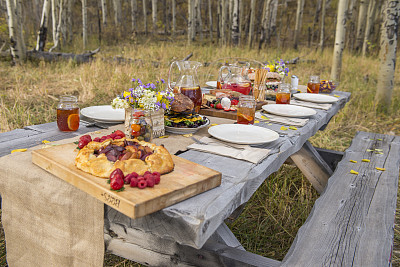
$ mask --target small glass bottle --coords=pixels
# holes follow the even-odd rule
[[[290,104],[291,92],[291,85],[288,83],[280,83],[276,95],[276,104]]]
[[[131,138],[136,138],[141,141],[151,142],[152,138],[152,120],[149,112],[141,110],[135,110],[132,112],[132,116],[130,122],[131,133],[130,131]]]
[[[57,106],[57,125],[60,131],[67,132],[75,131],[78,130],[79,126],[80,118],[79,111],[79,107],[77,103],[77,97],[75,96],[69,96],[65,95],[60,97],[60,100]]]

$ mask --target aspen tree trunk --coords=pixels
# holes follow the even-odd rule
[[[48,25],[49,16],[50,6],[50,0],[44,0],[43,7],[42,16],[39,31],[37,41],[36,50],[39,51],[44,51],[47,35]]]
[[[194,15],[195,13],[195,32],[199,34],[200,36],[200,40],[204,39],[203,38],[202,26],[201,9],[201,0],[195,0],[194,11],[195,9]]]
[[[122,18],[122,13],[121,0],[113,0],[114,12],[114,22],[117,27],[119,27],[121,26]]]
[[[152,33],[155,34],[157,33],[157,0],[152,0],[152,23],[153,27],[152,29]]]
[[[188,42],[190,45],[193,40],[192,39],[193,33],[192,35],[193,29],[193,10],[194,0],[188,0]]]
[[[62,19],[61,28],[61,33],[63,44],[63,46],[65,46],[67,42],[67,15],[66,8],[69,3],[70,0],[64,0],[63,3],[63,11],[61,15]]]
[[[271,0],[268,0],[264,1],[264,4],[262,20],[261,35],[258,49],[260,50],[265,42],[267,37],[266,37],[268,33],[267,33],[269,26],[270,16],[269,18],[270,12],[270,8]]]
[[[231,35],[232,26],[233,20],[232,22],[233,6],[233,1],[235,0],[227,0],[226,4],[227,6],[227,30],[226,34],[227,38],[227,43],[230,44],[231,44],[231,40],[232,34]]]
[[[82,27],[83,45],[83,49],[85,50],[87,46],[87,0],[82,0]]]
[[[107,0],[101,0],[102,14],[102,21],[104,25],[107,25]]]
[[[325,24],[326,8],[326,4],[327,0],[322,0],[321,21],[320,31],[320,35],[319,48],[322,55],[324,49],[325,35]]]
[[[251,0],[251,6],[250,21],[249,30],[248,43],[248,47],[251,48],[253,43],[254,37],[255,16],[256,12],[255,6],[256,4],[256,0]]]
[[[243,31],[244,24],[244,20],[245,16],[244,17],[245,11],[244,0],[239,0],[239,45],[242,45]]]
[[[212,1],[210,0],[208,0],[208,4],[209,26],[209,33],[211,42],[213,42],[213,25],[212,8]]]
[[[272,0],[270,11],[271,11],[270,16],[270,23],[269,21],[267,40],[265,40],[269,43],[272,36],[276,34],[276,22],[278,6],[278,0]]]
[[[137,8],[137,0],[131,0],[131,10],[132,26],[132,33],[136,34],[137,32],[137,13],[138,15]]]
[[[61,29],[62,20],[63,8],[64,5],[63,0],[60,0],[59,5],[59,12],[58,21],[58,25],[56,25],[56,30],[54,40],[54,45],[49,50],[49,52],[52,52],[57,46],[58,48],[59,41],[59,37]]]
[[[348,5],[348,0],[339,0],[338,7],[337,20],[335,38],[334,51],[333,56],[333,60],[331,72],[331,79],[334,80],[339,81],[341,72],[342,60],[342,55],[344,47],[346,32],[346,22],[347,18],[346,16]]]
[[[373,26],[375,16],[376,8],[376,0],[370,0],[369,4],[368,11],[366,26],[363,44],[362,51],[362,57],[365,57],[368,49],[370,38],[371,30]]]
[[[222,0],[221,3],[221,34],[222,44],[225,45],[227,44],[226,32],[227,20],[227,6],[226,2],[229,0]]]
[[[312,28],[311,37],[311,43],[315,43],[314,42],[316,31],[316,25],[318,25],[321,11],[322,4],[322,0],[318,0],[317,2],[315,15]]]
[[[365,28],[366,24],[367,10],[369,2],[369,0],[360,0],[360,4],[358,21],[356,35],[356,41],[355,50],[358,51],[362,48],[362,44],[364,37]]]
[[[280,17],[279,15],[280,20],[280,24],[282,24],[283,19],[286,17],[287,11],[287,2],[288,1],[284,0],[283,1],[280,11]],[[281,47],[281,38],[282,28],[284,27],[280,26],[278,31],[277,34],[277,48],[280,49]]]
[[[396,60],[397,37],[400,12],[400,5],[399,0],[385,0],[384,5],[382,9],[383,23],[381,27],[381,38],[379,58],[380,58],[380,63],[377,87],[375,98],[376,107],[378,112],[382,113],[386,113],[389,111],[392,99],[392,93],[393,89]]]
[[[59,5],[57,0],[51,0],[51,6],[52,24],[52,33],[53,41],[54,45],[56,43],[56,39],[57,23],[58,19],[57,18],[58,5]]]
[[[232,14],[232,37],[231,37],[233,46],[237,46],[239,43],[239,9],[239,0],[235,0],[233,1]]]
[[[176,0],[172,0],[172,33],[174,37],[176,33]]]
[[[147,19],[147,11],[146,0],[144,0],[142,1],[143,5],[143,16],[144,28],[145,34],[146,36],[148,32]]]
[[[222,22],[221,24],[222,20],[221,7],[221,2],[219,1],[217,1],[217,20],[216,25],[217,23],[216,27],[217,31],[217,39],[218,39],[220,43],[221,41],[221,28]]]
[[[25,60],[26,56],[26,51],[25,44],[23,38],[22,32],[22,28],[20,24],[21,20],[18,16],[21,16],[21,11],[19,10],[21,6],[21,2],[12,0],[6,0],[7,13],[10,42],[11,44],[11,53],[14,62],[20,62]]]
[[[294,36],[294,49],[297,49],[298,47],[300,32],[301,34],[302,19],[304,8],[304,4],[305,0],[297,0],[297,7],[296,18],[296,22]]]
[[[349,0],[350,2],[347,17],[348,15],[348,24],[349,24],[347,32],[347,43],[346,47],[348,47],[350,51],[353,51],[355,42],[355,37],[354,33],[356,29],[355,27],[356,23],[356,0]]]

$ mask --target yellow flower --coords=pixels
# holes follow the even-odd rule
[[[123,96],[125,98],[131,94],[132,93],[128,91],[124,91]]]
[[[274,72],[275,70],[275,66],[273,65],[267,65],[267,68],[271,69],[270,70],[270,72]]]

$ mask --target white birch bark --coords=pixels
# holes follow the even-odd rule
[[[304,4],[305,0],[297,0],[297,5],[296,20],[294,36],[294,49],[296,49],[298,48],[299,38],[301,31],[302,23],[302,19],[304,8]]]
[[[61,14],[62,20],[60,27],[61,37],[62,35],[63,46],[65,46],[67,42],[67,15],[66,8],[69,3],[67,3],[71,0],[63,0],[63,9]]]
[[[200,40],[204,39],[203,38],[202,26],[201,9],[201,0],[195,0],[195,4],[194,8],[195,12],[195,32],[200,35]]]
[[[144,0],[142,1],[143,9],[143,18],[144,28],[145,34],[146,36],[148,32],[147,19],[147,9],[146,0]]]
[[[21,2],[12,0],[6,0],[9,34],[11,46],[11,54],[13,58],[14,62],[19,62],[25,60],[26,56],[26,51],[25,44],[23,39],[22,30],[22,26],[20,25],[21,19],[18,17],[21,16],[21,11],[19,10],[21,6]]]
[[[211,42],[213,42],[213,20],[212,13],[213,15],[212,8],[212,1],[210,0],[208,0],[208,8],[209,24],[209,33]]]
[[[348,12],[347,17],[348,15],[348,20],[347,41],[347,46],[351,52],[354,48],[355,41],[355,37],[354,33],[356,29],[355,27],[356,23],[356,8],[357,10],[356,3],[358,1],[354,0],[350,0]]]
[[[114,22],[117,27],[120,27],[122,22],[122,13],[121,0],[113,0],[114,12]]]
[[[188,43],[191,44],[193,36],[194,20],[193,22],[194,13],[193,15],[194,7],[193,9],[194,1],[195,0],[188,0]]]
[[[217,38],[221,44],[222,41],[221,33],[222,25],[222,3],[219,1],[217,1],[217,20],[216,24],[217,34]]]
[[[231,36],[232,44],[236,46],[237,45],[239,44],[239,0],[235,0],[233,1],[232,14],[232,31]]]
[[[156,34],[157,32],[157,0],[152,0],[152,23],[153,27],[152,30],[153,34]]]
[[[376,11],[376,7],[377,1],[375,0],[370,0],[369,4],[368,11],[366,26],[364,37],[364,39],[362,49],[362,57],[365,57],[367,52],[370,40],[371,29],[372,29],[374,21]]]
[[[244,21],[245,15],[244,17],[245,11],[244,0],[239,0],[239,45],[243,44],[242,43],[243,33]]]
[[[321,17],[320,35],[319,48],[319,49],[322,55],[324,49],[325,35],[325,25],[326,7],[326,1],[328,0],[322,0]]]
[[[172,0],[172,35],[175,36],[176,32],[176,0]]]
[[[287,11],[287,0],[283,0],[281,6],[279,18],[281,19],[281,22],[286,15]],[[280,49],[281,47],[281,42],[282,44],[281,38],[282,28],[284,27],[280,26],[277,32],[277,36],[276,40],[277,44],[277,48]]]
[[[356,51],[358,51],[361,49],[363,40],[364,39],[364,35],[366,23],[367,12],[369,1],[370,0],[360,0],[359,14],[358,19],[356,35],[356,39],[355,46]]]
[[[225,45],[227,44],[227,34],[226,30],[227,26],[227,18],[228,12],[227,7],[228,5],[227,1],[229,0],[222,0],[221,3],[221,36],[222,44]]]
[[[381,27],[381,38],[379,58],[380,58],[380,63],[377,87],[375,98],[375,102],[378,113],[379,112],[387,113],[389,111],[392,99],[392,94],[394,82],[394,76],[396,64],[396,55],[397,41],[398,27],[400,12],[400,4],[398,0],[385,0],[384,5],[382,9],[383,23]]]
[[[82,32],[83,46],[83,50],[85,50],[87,46],[87,0],[82,0]]]
[[[57,16],[58,6],[58,1],[56,0],[51,0],[51,6],[52,24],[52,30],[53,44],[57,43],[56,42],[56,38],[57,24],[58,20]]]
[[[334,49],[332,66],[331,73],[331,79],[334,80],[339,81],[341,72],[342,62],[342,56],[344,47],[346,32],[346,26],[347,16],[346,16],[348,5],[348,0],[339,0],[337,18]]]
[[[132,31],[135,35],[137,32],[137,0],[131,0],[131,13],[132,27]]]
[[[68,0],[67,2],[67,6],[66,23],[67,28],[68,26],[67,33],[68,39],[68,43],[71,43],[73,38],[73,34],[72,27],[73,23],[72,16],[72,8],[75,0]]]
[[[101,0],[102,14],[102,23],[105,25],[107,25],[107,0]]]
[[[277,26],[276,21],[277,17],[278,5],[278,0],[272,0],[270,12],[270,20],[269,24],[268,29],[267,41],[271,39],[272,35],[276,34],[276,30]]]
[[[49,16],[50,6],[50,0],[44,0],[41,21],[38,35],[36,49],[38,51],[44,51],[45,43],[46,43],[48,27]]]
[[[248,43],[248,47],[251,48],[253,44],[254,36],[255,17],[256,13],[256,0],[251,0],[250,22],[249,29]]]
[[[264,0],[264,5],[262,18],[261,31],[261,35],[259,45],[259,49],[261,49],[263,45],[266,41],[268,28],[269,28],[270,16],[270,8],[271,0],[266,0],[265,2]]]
[[[49,50],[49,52],[52,52],[59,44],[59,40],[61,28],[62,22],[63,7],[64,5],[63,0],[60,0],[59,4],[59,8],[58,23],[56,26],[56,30],[54,40],[54,45]]]

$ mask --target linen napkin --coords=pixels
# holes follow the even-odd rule
[[[270,151],[269,149],[259,148],[252,147],[248,145],[240,145],[236,144],[228,143],[208,137],[204,137],[200,139],[201,142],[206,143],[205,145],[197,143],[194,143],[188,146],[188,148],[204,152],[207,152],[224,156],[238,159],[247,161],[252,163],[257,164],[267,157]]]
[[[304,101],[301,101],[293,99],[290,102],[290,104],[312,108],[327,110],[331,108],[332,104],[322,103],[316,103]]]
[[[291,126],[298,126],[302,127],[303,126],[307,123],[309,119],[294,118],[279,116],[262,112],[256,112],[255,115],[256,118],[262,120],[276,123]]]

